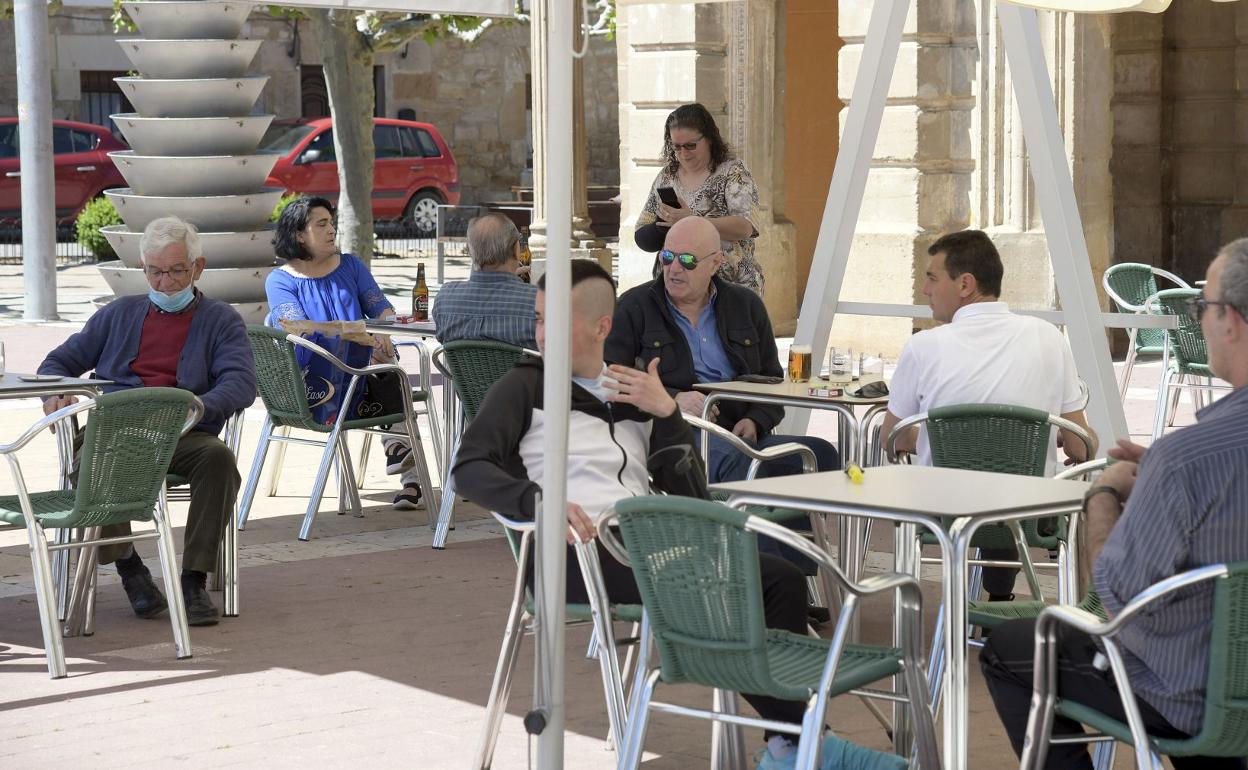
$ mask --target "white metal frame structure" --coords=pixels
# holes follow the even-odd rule
[[[1035,7],[1072,12],[1164,11],[1170,0],[1024,0],[1030,7],[1003,1],[998,3],[998,17],[1022,122],[1027,150],[1062,308],[1061,312],[1040,314],[1065,324],[1079,374],[1099,397],[1091,401],[1088,419],[1098,436],[1116,438],[1129,436],[1104,328],[1108,326],[1171,325],[1174,320],[1101,313],[1067,159]],[[825,351],[836,312],[883,316],[922,317],[931,311],[917,306],[864,303],[840,303],[839,299],[906,18],[912,0],[877,0],[873,7],[816,246],[794,342]],[[943,732],[946,768],[965,768],[968,755],[965,734],[955,726],[967,717],[967,704],[959,697],[947,698]],[[965,693],[965,682],[954,688],[946,668],[946,693]],[[798,414],[791,429],[803,430],[806,414]]]

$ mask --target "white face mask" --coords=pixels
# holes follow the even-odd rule
[[[164,312],[173,313],[179,312],[187,307],[194,298],[194,280],[188,286],[174,294],[170,295],[153,288],[149,288],[149,300]]]

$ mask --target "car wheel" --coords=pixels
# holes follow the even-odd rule
[[[408,205],[405,217],[406,223],[414,232],[417,237],[428,238],[436,236],[437,208],[441,201],[435,193],[426,191],[416,194]]]

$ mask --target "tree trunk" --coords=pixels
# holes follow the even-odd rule
[[[334,139],[340,187],[337,230],[339,246],[343,251],[353,253],[368,265],[373,254],[374,233],[371,201],[374,179],[373,115],[375,103],[373,75],[374,55],[364,36],[356,28],[357,12],[341,10],[305,9],[319,39],[324,73],[334,126]]]

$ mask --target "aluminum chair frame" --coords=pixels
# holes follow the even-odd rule
[[[453,414],[446,415],[446,461],[443,469],[442,482],[443,493],[438,513],[432,546],[436,551],[445,549],[450,530],[454,528],[455,486],[452,471],[462,433],[468,422],[468,416],[461,400],[456,396],[453,400]],[[446,347],[438,347],[431,356],[432,365],[443,375],[444,386],[454,393],[454,378],[449,368],[443,361]],[[510,346],[517,349],[522,355],[540,359],[542,355],[539,351],[532,350],[518,346]],[[490,340],[456,340],[455,343],[483,342],[493,345],[504,345]]]
[[[493,516],[507,529],[521,536],[516,550],[517,566],[511,601],[501,647],[486,707],[486,716],[471,767],[481,770],[490,768],[509,697],[522,637],[532,632],[533,615],[528,611],[526,577],[532,540],[536,529],[536,522],[513,519],[494,512]],[[620,751],[627,724],[624,694],[624,680],[616,651],[618,646],[608,602],[596,603],[594,598],[606,595],[596,550],[591,543],[577,542],[576,549],[581,573],[591,600],[593,634],[598,641],[595,652],[599,661],[610,727],[610,739],[615,750]],[[569,625],[579,625],[580,621],[569,621]]]
[[[362,509],[343,426],[348,420],[345,409],[340,409],[332,427],[323,440],[276,434],[272,417],[266,412],[256,452],[238,511],[238,531],[244,530],[270,444],[274,442],[306,444],[324,447],[298,538],[302,541],[308,541],[327,484],[331,465],[337,461],[340,473],[339,492],[339,513],[343,514],[348,504],[353,515],[362,516]],[[397,374],[404,383],[408,382],[406,371],[394,363],[374,364],[360,368],[349,366],[320,346],[297,335],[287,334],[286,341],[311,351],[351,378],[343,398],[343,404],[350,403],[363,377],[389,372]],[[405,391],[403,401],[405,424],[428,513],[432,521],[432,511],[438,507],[438,498],[432,485],[410,395]],[[395,436],[394,432],[372,427],[360,427],[347,430],[375,433],[384,436]]]
[[[1148,268],[1154,277],[1163,277],[1180,288],[1191,289],[1190,285],[1180,277],[1163,269],[1141,263],[1119,263],[1106,270],[1102,277],[1102,288],[1121,312],[1140,314],[1150,314],[1151,298],[1138,305],[1128,301],[1115,291],[1110,283],[1110,279],[1116,270],[1128,268]],[[1139,330],[1131,326],[1128,330],[1128,349],[1124,364],[1124,368],[1120,385],[1120,399],[1125,401],[1132,371],[1138,355],[1136,340]]]
[[[1051,606],[1042,611],[1036,622],[1033,694],[1019,770],[1038,769],[1044,765],[1050,743],[1113,742],[1116,738],[1102,734],[1072,736],[1054,739],[1051,734],[1057,703],[1057,632],[1060,625],[1069,626],[1101,640],[1112,671],[1131,733],[1137,768],[1161,769],[1161,760],[1153,749],[1131,686],[1121,648],[1115,638],[1136,615],[1147,612],[1151,605],[1175,592],[1200,583],[1229,576],[1227,564],[1214,564],[1192,569],[1153,584],[1132,598],[1123,609],[1107,622],[1092,614],[1073,606]]]
[[[413,408],[417,416],[424,414],[429,425],[430,438],[435,458],[441,470],[448,465],[448,459],[443,450],[443,428],[432,394],[432,375],[426,349],[428,343],[422,339],[406,341],[391,341],[396,349],[400,347],[413,347],[419,350],[418,357],[420,390],[429,394],[428,398],[419,406]],[[358,469],[356,475],[357,489],[363,489],[365,482],[365,472],[370,453],[373,433],[364,433],[358,458]],[[276,490],[277,480],[274,475],[268,494],[274,497]],[[273,473],[278,472],[276,467]]]
[[[902,671],[897,678],[904,683],[905,694],[864,689],[851,691],[856,695],[908,703],[913,719],[915,745],[899,747],[923,768],[940,769],[941,763],[923,663],[922,638],[922,597],[917,578],[899,573],[883,573],[856,583],[848,579],[826,551],[783,526],[754,515],[747,515],[743,528],[748,532],[773,538],[809,557],[834,577],[845,596],[820,679],[819,689],[810,695],[802,725],[745,716],[736,713],[685,707],[653,700],[654,691],[661,678],[661,669],[650,666],[651,638],[647,632],[639,651],[638,666],[628,708],[628,733],[618,766],[622,770],[635,770],[640,764],[651,711],[694,717],[731,725],[756,727],[800,736],[795,766],[804,770],[813,770],[818,764],[827,707],[841,654],[850,636],[857,605],[864,597],[895,593],[902,630]],[[611,527],[618,521],[618,513],[609,509],[598,521],[598,535],[607,551],[623,564],[631,566],[627,550]],[[591,602],[603,607],[606,595],[591,596]]]
[[[1178,358],[1179,343],[1178,336],[1183,329],[1182,325],[1179,329],[1165,329],[1166,343],[1162,356],[1162,371],[1157,393],[1152,438],[1156,442],[1163,434],[1166,426],[1173,426],[1177,412],[1181,393],[1185,389],[1190,389],[1194,408],[1198,410],[1212,403],[1214,390],[1232,391],[1231,385],[1213,383],[1213,377],[1184,371],[1184,366]],[[1188,293],[1193,297],[1199,296],[1199,290],[1190,289],[1165,290],[1151,296],[1147,301],[1149,307],[1160,306],[1163,296],[1167,299],[1174,299]],[[1203,330],[1199,323],[1189,322],[1185,325],[1190,330],[1199,330],[1203,342]],[[1207,355],[1204,362],[1189,362],[1208,369]]]
[[[49,544],[43,527],[36,517],[17,454],[22,449],[41,432],[97,407],[96,399],[89,399],[61,408],[36,422],[14,441],[0,446],[0,454],[8,463],[22,511],[28,536],[38,610],[50,679],[67,677],[63,639],[51,563],[52,552],[81,549],[77,569],[68,605],[68,623],[92,610],[96,567],[95,552],[99,545],[157,540],[162,577],[167,588],[170,619],[177,659],[192,657],[189,628],[179,582],[172,528],[161,505],[155,504],[152,515],[154,530],[105,538],[100,538],[100,527],[85,528],[81,540]],[[193,428],[203,417],[204,404],[194,396],[181,435]],[[71,430],[67,425],[62,426],[62,431]]]

